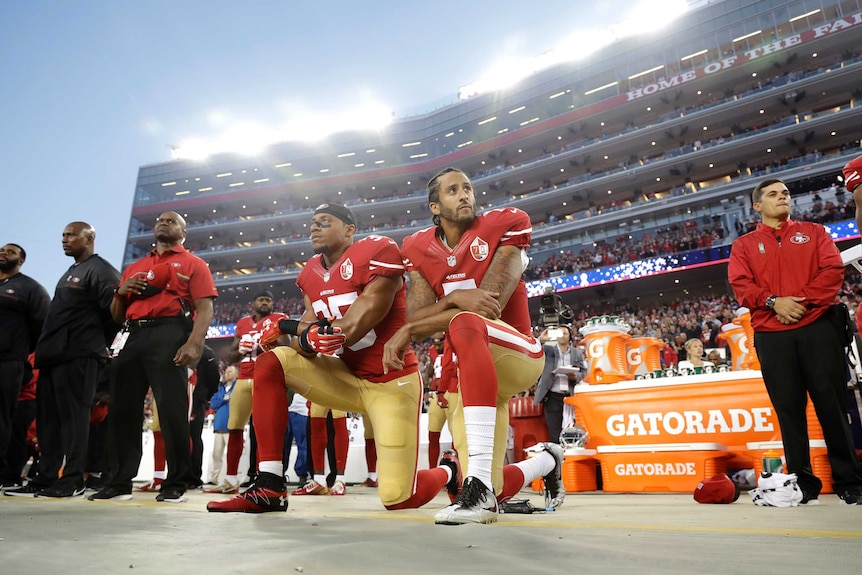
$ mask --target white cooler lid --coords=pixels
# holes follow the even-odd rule
[[[750,442],[746,443],[747,449],[752,450],[780,449],[784,448],[782,441],[766,441],[762,442]]]
[[[596,454],[596,450],[592,449],[580,448],[570,448],[564,450],[564,455],[569,456],[590,456]]]
[[[715,443],[671,443],[667,444],[645,444],[623,445],[613,445],[597,446],[598,453],[628,453],[651,452],[699,451],[727,451],[726,445]]]

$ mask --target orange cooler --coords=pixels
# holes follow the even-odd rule
[[[661,360],[661,349],[665,346],[660,340],[650,337],[638,337],[629,339],[626,345],[626,357],[630,375],[634,376],[652,373],[657,370],[662,369]]]
[[[737,311],[737,316],[731,323],[742,327],[745,334],[745,352],[741,362],[742,369],[760,370],[761,366],[757,356],[754,344],[754,332],[751,323],[751,317],[747,308],[739,308]]]
[[[562,471],[563,482],[567,492],[595,491],[597,487],[595,450],[591,449],[576,448],[566,450]]]
[[[619,446],[609,445],[597,447],[597,458],[601,463],[604,492],[692,492],[702,480],[727,471],[727,462],[730,455],[723,444],[712,443],[677,443],[673,444],[648,444]]]
[[[730,323],[722,325],[719,340],[730,347],[731,363],[731,370],[736,371],[744,370],[743,365],[746,359],[748,352],[748,338],[742,326]]]
[[[629,381],[602,385],[579,384],[566,401],[574,406],[576,421],[587,429],[589,436],[587,447],[646,444],[713,443],[724,445],[732,455],[726,465],[731,468],[753,467],[745,444],[756,441],[772,441],[781,437],[778,422],[759,371],[743,371]]]
[[[613,383],[634,378],[629,372],[626,357],[626,351],[627,341],[631,338],[628,334],[618,331],[597,331],[585,334],[583,341],[587,357],[587,372],[582,381],[595,384],[604,383]]]

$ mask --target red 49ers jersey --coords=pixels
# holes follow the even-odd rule
[[[257,344],[262,333],[269,325],[282,319],[287,319],[287,315],[280,313],[271,313],[256,323],[253,315],[244,317],[237,322],[235,330],[235,336],[240,339],[250,339]],[[259,354],[264,351],[256,345],[252,352],[241,357],[238,379],[253,379],[254,375],[254,364]]]
[[[478,215],[454,249],[450,249],[437,233],[438,227],[426,229],[404,239],[402,253],[407,271],[418,271],[436,292],[438,300],[456,289],[471,289],[479,287],[498,247],[511,246],[526,248],[530,245],[532,229],[528,214],[516,208],[503,208],[490,210]],[[531,334],[531,324],[527,301],[525,282],[521,279],[503,311],[501,319],[523,334]]]
[[[352,243],[329,270],[324,266],[322,257],[319,253],[310,259],[297,278],[297,284],[303,293],[311,300],[312,308],[318,318],[332,317],[341,318],[346,314],[351,305],[363,292],[366,286],[378,277],[398,277],[404,274],[404,265],[396,243],[387,237],[372,235]],[[402,370],[383,375],[383,349],[385,344],[406,321],[405,304],[406,286],[402,287],[396,295],[388,314],[360,340],[345,349],[340,356],[355,376],[374,382],[389,381],[418,370],[418,363],[410,347],[405,354],[405,364]]]

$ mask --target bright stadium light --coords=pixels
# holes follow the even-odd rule
[[[355,130],[382,130],[392,122],[393,114],[390,108],[374,102],[365,102],[352,109],[334,115],[311,112],[303,113],[278,127],[270,127],[254,122],[243,122],[227,127],[225,131],[212,140],[192,139],[178,146],[172,146],[172,158],[200,160],[217,153],[238,153],[248,155],[257,155],[270,145],[281,141],[316,141],[336,132]]]
[[[595,30],[581,31],[566,38],[556,47],[536,57],[529,59],[520,58],[496,63],[481,79],[459,88],[459,98],[464,100],[486,92],[498,90],[513,85],[532,74],[560,63],[582,59],[614,42],[630,36],[652,33],[662,29],[688,10],[686,0],[645,0],[634,7],[624,20],[605,30]]]

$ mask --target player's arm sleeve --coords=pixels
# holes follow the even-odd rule
[[[501,220],[504,227],[502,231],[502,235],[500,245],[513,246],[520,247],[525,249],[529,247],[531,243],[532,227],[528,214],[522,210],[511,208],[506,208],[501,211]]]

